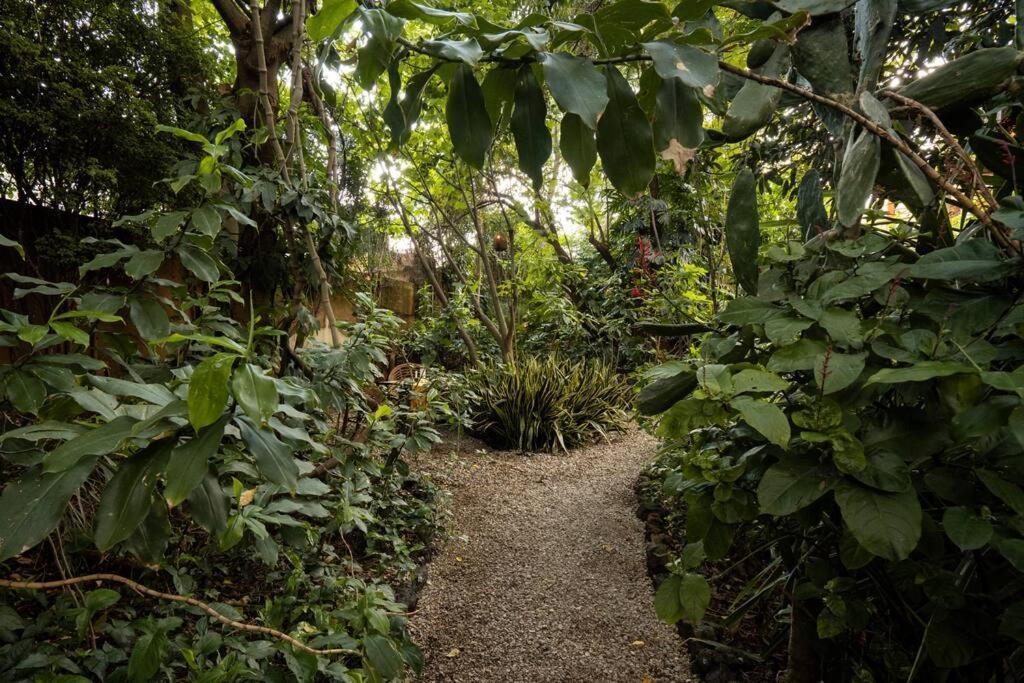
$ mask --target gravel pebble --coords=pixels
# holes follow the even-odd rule
[[[448,456],[437,451],[419,463],[452,492],[453,534],[430,566],[429,577],[411,621],[412,633],[426,654],[423,681],[469,682],[557,681],[691,681],[685,647],[673,628],[657,620],[652,607],[652,588],[645,569],[642,525],[635,513],[634,483],[642,467],[652,458],[657,443],[643,432],[633,431],[603,443],[562,455],[537,455],[465,449]]]

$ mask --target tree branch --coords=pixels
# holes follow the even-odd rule
[[[198,608],[211,617],[226,625],[239,630],[266,635],[288,643],[297,649],[311,654],[324,656],[335,655],[360,655],[358,651],[345,648],[319,649],[313,648],[283,632],[269,627],[245,623],[228,618],[206,603],[191,597],[157,591],[126,577],[115,574],[97,573],[60,580],[40,582],[18,581],[7,579],[0,579],[0,587],[18,590],[51,590],[89,582],[113,582],[122,584],[143,595],[150,597],[189,605]]]
[[[212,0],[213,5],[228,28],[230,34],[233,38],[241,35],[247,32],[249,24],[249,20],[244,11],[235,0]]]

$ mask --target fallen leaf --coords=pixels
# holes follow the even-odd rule
[[[452,658],[459,656],[460,652],[461,651],[457,648],[452,648],[446,655],[447,657]]]
[[[661,159],[671,161],[676,171],[680,175],[684,175],[689,162],[693,160],[696,150],[682,146],[675,138],[672,138],[666,148],[660,152]]]

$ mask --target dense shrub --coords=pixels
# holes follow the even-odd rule
[[[487,367],[470,376],[470,385],[475,394],[472,405],[472,418],[475,431],[493,445],[527,451],[567,449],[587,442],[610,431],[623,429],[628,421],[627,405],[631,394],[630,388],[612,367],[595,360],[569,362],[557,357],[531,358],[506,364]]]

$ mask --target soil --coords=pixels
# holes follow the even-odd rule
[[[476,682],[553,681],[692,681],[686,650],[673,627],[659,621],[654,614],[652,586],[646,571],[643,524],[637,517],[634,487],[641,469],[653,458],[656,442],[648,435],[634,430],[600,444],[558,455],[490,451],[470,438],[418,458],[414,465],[451,492],[452,535],[436,556],[410,623],[413,634],[425,653],[424,681]]]

